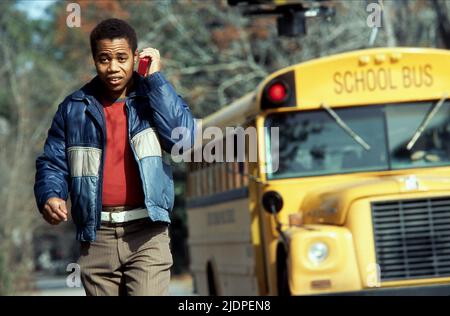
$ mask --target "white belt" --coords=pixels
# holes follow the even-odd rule
[[[116,223],[122,223],[131,221],[148,217],[148,213],[147,209],[141,208],[143,209],[125,211],[119,212],[101,212],[101,221],[103,222]]]

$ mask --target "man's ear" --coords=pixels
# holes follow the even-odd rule
[[[134,62],[135,64],[138,60],[138,58],[139,54],[138,49],[136,49],[134,55],[133,59],[134,57]]]

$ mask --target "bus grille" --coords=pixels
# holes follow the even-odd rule
[[[398,280],[421,278],[430,278],[450,276],[450,196],[424,199],[412,199],[397,201],[374,202],[371,204],[377,262],[381,270],[381,281]]]

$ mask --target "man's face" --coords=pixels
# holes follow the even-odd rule
[[[97,51],[94,60],[97,72],[105,87],[108,93],[116,97],[120,97],[124,92],[132,77],[135,62],[137,61],[137,50],[133,55],[133,53],[126,38],[118,38],[114,39],[104,39],[97,42]]]

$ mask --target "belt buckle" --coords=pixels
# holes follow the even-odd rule
[[[114,215],[118,213],[110,212],[109,214],[110,222],[111,224],[115,224],[119,223]]]

